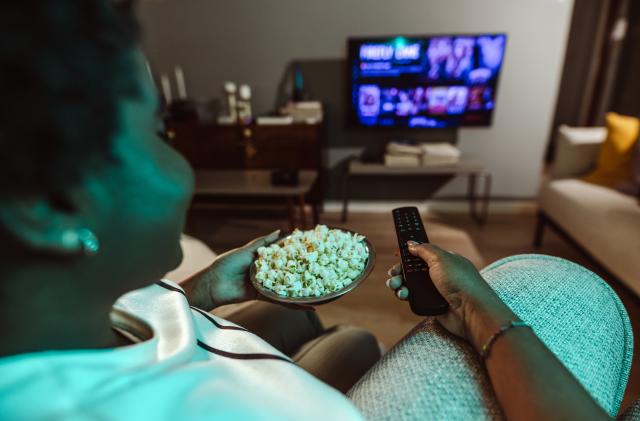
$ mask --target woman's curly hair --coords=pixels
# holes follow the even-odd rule
[[[133,96],[137,93],[136,72],[132,53],[138,41],[138,29],[130,1],[96,0],[3,0],[0,4],[0,31],[3,40],[0,44],[0,199],[20,195],[53,193],[78,181],[89,165],[110,154],[111,140],[118,126],[118,102],[124,96]]]

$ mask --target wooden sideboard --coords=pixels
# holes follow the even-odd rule
[[[315,213],[322,204],[323,191],[322,152],[323,125],[317,124],[266,125],[231,126],[191,121],[167,121],[167,131],[172,144],[190,163],[195,170],[257,170],[298,169],[317,170],[319,175],[318,180],[306,199],[307,203],[313,204]]]

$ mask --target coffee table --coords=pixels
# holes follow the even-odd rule
[[[271,184],[271,170],[195,170],[195,184],[194,201],[201,197],[232,200],[237,199],[245,199],[259,201],[263,199],[269,199],[282,200],[288,211],[290,229],[293,230],[296,226],[295,222],[296,204],[299,208],[300,220],[302,230],[307,228],[307,221],[305,207],[305,197],[311,190],[318,177],[318,172],[314,170],[299,170],[299,183],[295,186],[275,186]],[[312,217],[314,225],[319,221],[316,207],[312,206]]]

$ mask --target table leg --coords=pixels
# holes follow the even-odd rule
[[[190,205],[188,210],[187,213],[185,231],[186,229],[186,233],[193,235],[196,233],[196,222],[195,217],[196,219],[194,208],[193,210],[193,205]]]
[[[342,223],[346,223],[348,216],[348,205],[350,190],[350,175],[348,169],[344,176],[343,181],[343,200],[342,219],[341,217]]]
[[[318,225],[319,223],[319,215],[321,210],[321,206],[323,205],[317,204],[313,204],[312,209],[312,213],[313,225],[314,227]]]
[[[299,197],[300,217],[300,226],[303,231],[307,228],[306,221],[306,215],[305,206],[304,195],[300,195]]]
[[[492,175],[489,173],[484,173],[484,181],[483,204],[483,208],[482,212],[481,219],[482,224],[486,223],[488,216],[489,207],[490,199],[492,184]]]
[[[544,233],[545,228],[548,224],[548,220],[546,216],[543,211],[538,211],[538,219],[535,230],[534,237],[533,246],[537,249],[541,248],[543,243]]]
[[[286,202],[288,211],[289,221],[289,230],[292,232],[295,228],[295,208],[293,200],[291,197],[287,197]]]
[[[484,225],[488,217],[488,209],[490,200],[490,196],[492,180],[491,174],[487,173],[483,173],[479,174],[469,174],[468,192],[469,208],[470,217],[479,225]],[[482,203],[480,209],[478,209],[478,197],[476,193],[478,175],[484,177],[484,190],[481,199]]]

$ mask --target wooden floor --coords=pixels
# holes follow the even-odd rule
[[[421,319],[410,312],[406,304],[396,300],[384,285],[387,269],[397,261],[395,254],[397,245],[390,214],[351,214],[348,223],[341,225],[338,213],[325,213],[320,220],[324,224],[348,228],[368,236],[375,245],[377,253],[377,265],[370,278],[354,292],[333,303],[318,307],[317,311],[325,324],[330,325],[341,323],[361,326],[373,332],[385,346],[390,347]],[[547,231],[543,247],[537,251],[531,244],[536,218],[532,212],[520,214],[492,215],[485,226],[479,227],[464,214],[423,215],[431,241],[468,257],[479,268],[503,257],[517,254],[535,252],[566,258],[596,271],[597,267],[587,258],[552,232]],[[214,251],[219,252],[238,246],[255,237],[272,231],[277,228],[286,229],[288,221],[271,212],[263,212],[257,219],[255,210],[250,209],[245,212],[222,213],[203,210],[197,214],[193,234],[207,243]],[[635,350],[640,348],[640,299],[614,280],[607,279],[621,298],[630,316],[635,335]],[[631,375],[623,404],[623,409],[640,396],[640,359],[635,352]]]

